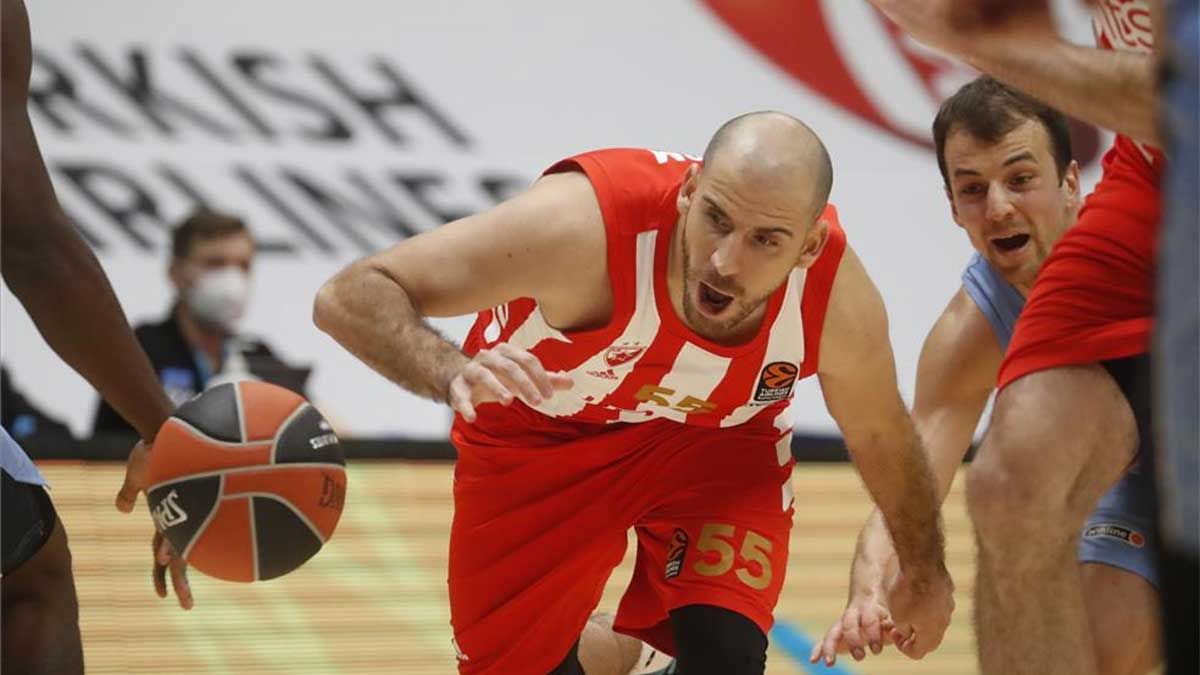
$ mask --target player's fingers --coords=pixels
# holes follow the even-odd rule
[[[872,653],[879,654],[882,650],[882,620],[881,611],[877,608],[873,608],[863,613],[861,621],[864,636]]]
[[[123,483],[115,498],[115,506],[120,512],[128,513],[132,511],[136,503],[139,492],[145,487],[148,468],[148,449],[143,443],[139,442],[130,453],[126,465],[126,470]]]
[[[862,660],[866,654],[865,650],[866,644],[861,630],[860,621],[860,614],[857,609],[851,608],[844,613],[842,623],[842,632],[843,638],[851,654],[855,660]]]
[[[540,403],[543,397],[539,387],[531,376],[519,362],[494,350],[480,360],[486,365],[510,391],[517,393],[527,402],[533,405]]]
[[[821,644],[821,653],[823,661],[827,667],[833,666],[837,660],[837,655],[839,651],[839,647],[844,647],[843,630],[841,622],[835,624],[830,628]]]
[[[181,558],[175,557],[170,562],[169,567],[172,581],[172,585],[180,607],[186,610],[190,610],[193,606],[194,602],[187,576],[187,562]]]
[[[497,346],[497,350],[514,362],[521,368],[535,386],[542,399],[551,398],[555,392],[549,376],[538,358],[528,351],[516,348],[506,342]]]
[[[158,553],[160,546],[161,534],[156,534],[152,540],[152,556],[153,560],[152,573],[152,581],[157,595],[161,598],[165,598],[167,594],[166,581],[165,577],[166,573],[166,567],[158,562]]]
[[[156,537],[157,543],[155,553],[155,559],[157,564],[165,566],[169,564],[173,556],[173,552],[169,542],[160,533]]]
[[[511,404],[514,398],[513,393],[505,387],[491,370],[483,365],[476,363],[470,363],[463,371],[463,377],[472,388],[473,393],[477,390],[483,391],[486,395],[481,399],[472,396],[472,400],[496,400],[506,406]]]
[[[549,374],[550,383],[555,391],[571,389],[574,385],[574,379],[564,372],[554,372]]]
[[[462,415],[465,420],[470,423],[474,422],[476,418],[476,412],[471,400],[471,388],[462,377],[455,377],[451,382],[448,402],[455,411]]]

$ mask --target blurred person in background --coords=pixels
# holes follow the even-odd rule
[[[263,341],[237,334],[237,323],[243,316],[249,300],[251,275],[256,251],[254,239],[244,222],[235,216],[201,208],[189,216],[173,230],[168,276],[176,297],[166,317],[159,322],[138,325],[134,332],[171,400],[178,405],[212,385],[224,380],[254,377],[287,386],[303,396],[303,371],[286,366]],[[100,401],[93,428],[93,434],[132,434],[133,430],[108,403]],[[300,377],[286,377],[290,373],[301,373]]]
[[[116,497],[117,509],[129,513],[145,485],[150,449],[158,430],[173,408],[134,338],[119,303],[98,260],[73,227],[56,198],[37,143],[27,109],[32,56],[28,16],[21,0],[3,0],[0,111],[0,221],[0,270],[7,285],[55,353],[84,378],[127,419],[142,439],[130,453],[125,480]],[[3,522],[0,531],[3,553],[0,610],[3,620],[0,671],[25,675],[73,675],[84,671],[77,597],[66,531],[46,490],[46,479],[8,432],[0,429],[0,473]],[[183,566],[156,531],[153,538],[154,584],[160,596],[167,595],[167,569],[180,605],[188,609],[193,602]]]

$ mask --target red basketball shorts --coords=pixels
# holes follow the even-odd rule
[[[1155,259],[1160,212],[1160,192],[1144,178],[1131,172],[1114,171],[1106,174],[1081,211],[1077,224],[1060,239],[1043,265],[1018,322],[999,374],[999,389],[1024,375],[1051,368],[1100,362],[1148,352],[1153,324]]]
[[[457,428],[453,438],[459,450],[454,487],[455,513],[450,539],[449,598],[461,674],[546,673],[562,662],[598,603],[606,581],[625,553],[628,529],[634,528],[638,544],[634,575],[622,599],[615,627],[672,654],[675,646],[667,612],[690,604],[709,604],[736,611],[768,631],[785,574],[792,515],[790,434],[755,434],[738,428],[706,429],[660,420],[597,430],[594,435],[542,447],[514,447],[471,444]]]

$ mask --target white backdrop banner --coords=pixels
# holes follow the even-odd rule
[[[910,394],[921,339],[955,289],[970,247],[949,216],[927,130],[939,101],[973,75],[905,38],[860,0],[616,0],[594,4],[550,0],[304,3],[281,0],[206,2],[42,0],[29,3],[35,55],[30,111],[59,199],[96,251],[133,323],[159,319],[173,300],[166,274],[169,228],[199,203],[244,216],[261,244],[245,331],[262,337],[288,361],[314,365],[313,401],[350,434],[444,438],[450,417],[446,408],[406,393],[364,367],[311,325],[311,303],[319,285],[351,260],[459,216],[487,208],[526,186],[546,166],[562,157],[598,147],[636,146],[698,153],[721,121],[750,110],[780,109],[806,120],[828,144],[836,167],[833,195],[849,237],[885,295],[902,388]],[[89,432],[96,394],[46,347],[18,303],[4,290],[2,357],[15,383],[30,399],[83,434]],[[798,431],[833,431],[815,380],[797,388]],[[1090,186],[1103,138],[1081,127],[1077,149]],[[1086,17],[1073,0],[1062,0],[1056,8],[1075,39],[1089,39]],[[438,322],[449,335],[460,340],[471,322],[467,318]]]

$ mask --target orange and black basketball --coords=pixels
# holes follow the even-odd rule
[[[290,572],[315,555],[334,532],[343,508],[346,485],[343,454],[339,441],[319,412],[299,395],[280,387],[251,380],[214,386],[181,406],[159,431],[150,460],[148,498],[156,526],[184,558],[196,569],[220,579],[247,582],[271,579]]]

